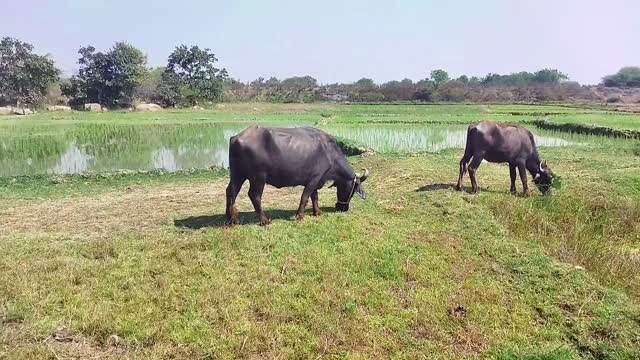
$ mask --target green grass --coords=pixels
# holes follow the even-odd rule
[[[0,358],[298,358],[583,359],[638,359],[640,350],[640,141],[594,138],[572,146],[539,149],[564,184],[550,196],[515,197],[510,194],[507,166],[483,163],[478,172],[480,195],[453,192],[461,150],[409,155],[387,153],[349,158],[356,168],[369,167],[372,176],[365,182],[368,200],[355,199],[348,213],[334,213],[335,189],[323,189],[319,195],[324,214],[297,222],[292,219],[301,189],[267,189],[263,201],[274,221],[269,227],[258,227],[244,188],[239,197],[242,226],[224,227],[226,171],[193,170],[174,173],[144,172],[0,178]],[[210,123],[247,120],[325,122],[345,125],[374,122],[468,122],[486,118],[514,121],[536,118],[543,112],[553,122],[565,117],[576,123],[600,122],[605,127],[628,127],[636,116],[557,106],[502,105],[380,106],[233,104],[209,112],[66,114],[40,113],[28,119],[0,120],[0,132],[10,128],[26,137],[54,133],[69,124],[137,125]],[[186,131],[181,135],[188,139],[197,133]]]
[[[62,193],[58,185],[25,179],[0,185],[13,199],[3,197],[0,248],[1,351],[10,358],[40,358],[57,354],[147,358],[180,357],[417,358],[429,353],[438,358],[563,359],[594,358],[634,359],[640,356],[640,307],[638,303],[638,269],[626,261],[639,245],[636,215],[640,213],[636,155],[632,147],[619,149],[570,147],[545,149],[543,154],[566,185],[550,197],[519,198],[508,194],[508,169],[500,165],[483,165],[478,173],[483,192],[476,196],[450,190],[416,191],[428,185],[452,183],[456,177],[458,150],[410,157],[380,155],[353,159],[357,168],[370,167],[373,176],[366,182],[367,201],[355,200],[349,213],[326,212],[319,218],[308,216],[302,223],[291,220],[300,190],[268,190],[264,201],[275,219],[271,227],[258,227],[252,214],[243,215],[243,226],[221,227],[226,179],[185,173],[166,176],[151,174],[95,178],[80,187],[68,185]],[[332,207],[335,195],[332,190],[321,191],[321,206]],[[57,341],[48,337],[63,325],[71,342]],[[176,228],[173,219],[189,224],[214,224],[198,230]],[[240,211],[252,211],[244,191],[240,196]],[[118,347],[110,347],[108,338],[115,333],[123,340]],[[28,187],[39,195],[34,200]]]
[[[483,119],[515,122],[545,117],[553,121],[605,126],[629,129],[640,129],[640,114],[615,112],[600,109],[569,107],[553,105],[373,105],[307,104],[285,104],[240,103],[236,104],[225,104],[224,107],[195,112],[188,110],[171,110],[154,113],[130,113],[124,112],[90,113],[83,112],[61,113],[43,112],[30,116],[28,121],[15,116],[1,116],[0,128],[5,126],[12,127],[32,126],[36,124],[46,125],[52,130],[51,124],[66,125],[79,122],[117,124],[136,124],[175,123],[180,124],[228,121],[240,122],[271,121],[298,121],[308,123],[324,121],[351,123],[428,123],[433,122],[465,124]]]

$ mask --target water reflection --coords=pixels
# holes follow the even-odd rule
[[[94,157],[88,154],[85,150],[73,142],[62,155],[55,165],[48,171],[49,173],[62,174],[81,173],[87,171],[90,167]],[[29,165],[33,165],[33,160],[28,158],[27,163]]]
[[[130,125],[116,124],[81,124],[65,125],[62,129],[51,126],[25,131],[13,131],[0,137],[0,176],[8,176],[42,174],[68,174],[92,171],[112,171],[122,169],[159,169],[170,171],[192,168],[204,168],[214,165],[228,168],[228,139],[251,124],[241,122],[227,123]],[[365,146],[381,152],[409,152],[438,151],[450,148],[463,148],[466,140],[466,126],[334,125],[321,127],[329,133],[350,139]],[[572,143],[560,137],[536,136],[536,142],[542,146],[564,146]],[[270,126],[303,126],[307,124],[295,123],[269,123]]]

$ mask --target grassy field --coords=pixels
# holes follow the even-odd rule
[[[350,159],[356,169],[367,167],[373,173],[365,185],[369,199],[354,199],[349,213],[334,213],[335,189],[322,189],[319,200],[324,214],[297,222],[292,219],[301,190],[267,188],[263,201],[274,221],[269,227],[258,227],[244,188],[239,198],[242,226],[223,227],[225,174],[224,170],[0,178],[0,358],[150,358],[357,358],[638,359],[640,350],[640,143],[610,140],[582,145],[541,149],[541,154],[562,178],[563,187],[550,196],[515,197],[510,194],[507,166],[483,163],[478,173],[481,194],[473,195],[453,191],[461,150],[407,155],[380,154]],[[637,127],[638,117],[559,107],[497,106],[355,106],[236,104],[212,112],[136,114],[38,114],[24,123],[11,119],[1,125],[18,131],[22,126],[48,126],[57,122],[182,122],[213,120],[288,120],[349,122],[472,122],[482,117],[510,121],[536,117],[531,113],[561,113],[547,118],[625,128]]]
[[[41,112],[30,117],[27,126],[42,125],[51,128],[51,124],[64,124],[82,122],[117,124],[130,123],[141,124],[161,122],[166,123],[199,123],[207,121],[297,121],[314,123],[326,119],[340,123],[429,123],[437,122],[446,123],[468,123],[484,119],[488,120],[517,122],[542,118],[557,122],[596,125],[627,129],[640,129],[640,113],[625,113],[594,109],[569,107],[553,105],[365,105],[310,104],[231,103],[213,109],[196,112],[177,110],[158,113],[114,112],[104,113],[88,113],[84,112],[62,113]],[[25,125],[23,119],[17,116],[0,116],[0,127],[19,127]]]

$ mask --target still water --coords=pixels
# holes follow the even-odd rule
[[[244,122],[226,123],[170,124],[88,124],[44,125],[25,129],[18,127],[0,133],[0,176],[11,176],[45,174],[68,174],[122,170],[142,170],[159,169],[170,171],[194,168],[205,168],[213,165],[228,167],[228,139],[251,124]],[[463,148],[466,140],[466,126],[448,126],[430,125],[426,126],[372,125],[328,125],[320,128],[330,133],[349,139],[380,152],[406,152],[437,151],[450,148]],[[539,146],[559,146],[570,145],[569,141],[556,136],[535,137]],[[269,123],[268,126],[294,126],[309,125],[298,123]]]

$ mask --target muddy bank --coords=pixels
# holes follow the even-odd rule
[[[355,156],[359,155],[366,156],[375,154],[375,150],[367,148],[360,145],[351,140],[341,137],[336,137],[336,141],[342,150],[345,155],[350,156]]]

